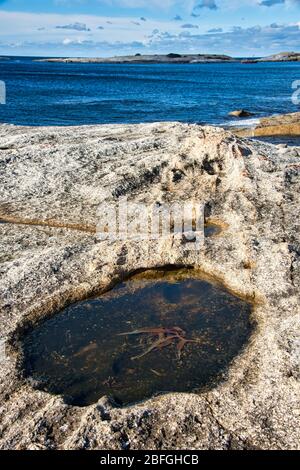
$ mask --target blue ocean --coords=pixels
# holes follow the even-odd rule
[[[10,57],[12,58],[0,58],[0,79],[6,83],[7,95],[7,105],[0,105],[0,122],[22,125],[76,125],[110,123],[133,123],[163,121],[174,121],[228,125],[237,122],[228,117],[228,111],[243,108],[255,113],[255,119],[273,114],[299,111],[299,106],[292,103],[292,82],[300,79],[300,63],[264,63],[252,64],[230,63],[216,64],[160,65],[70,64],[37,62],[32,58]]]

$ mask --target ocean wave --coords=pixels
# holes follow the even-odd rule
[[[82,97],[78,98],[72,98],[56,100],[52,101],[52,105],[61,106],[93,105],[101,105],[105,106],[114,105],[143,105],[147,102],[144,100],[132,99],[128,99],[124,98],[124,99],[117,98],[107,99],[92,97]]]
[[[251,119],[236,120],[232,120],[221,123],[220,126],[241,127],[254,127],[259,124],[260,120],[259,118],[249,118]]]

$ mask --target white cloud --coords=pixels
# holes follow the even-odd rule
[[[89,29],[85,23],[74,22],[76,23],[73,23],[64,25],[60,25],[56,26],[56,29],[63,29],[79,31],[84,31],[88,32],[91,31],[90,28]]]
[[[104,2],[107,4],[120,6],[128,8],[137,8],[158,9],[156,8],[167,10],[175,6],[180,6],[184,8],[188,8],[193,7],[196,1],[190,0],[162,0],[164,1],[158,0],[98,0],[102,3]]]
[[[218,8],[218,7],[215,0],[201,0],[195,7],[196,11],[198,9],[202,9],[206,8],[212,10],[217,10]],[[274,1],[276,0],[272,0]]]
[[[72,44],[73,40],[69,38],[65,38],[63,41],[64,46],[65,45],[68,45]]]
[[[273,25],[261,26],[257,25],[250,28],[234,27],[229,31],[216,30],[207,34],[185,31],[178,34],[166,34],[161,32],[149,38],[153,49],[158,48],[167,50],[171,47],[178,52],[183,52],[187,50],[195,52],[228,53],[226,54],[237,55],[237,44],[242,55],[265,55],[285,50],[289,50],[300,49],[300,29],[298,24],[280,25]]]
[[[267,26],[253,26],[247,28],[220,25],[215,22],[211,24],[207,23],[196,25],[186,23],[186,27],[182,28],[182,22],[172,20],[172,14],[169,21],[154,20],[147,16],[147,21],[143,22],[142,27],[131,23],[137,23],[140,18],[135,16],[121,17],[111,17],[83,15],[34,14],[29,13],[0,11],[0,54],[57,55],[79,55],[93,56],[128,53],[145,52],[191,52],[200,53],[204,52],[227,53],[233,55],[265,55],[282,50],[300,50],[300,44],[299,23],[284,25],[280,23],[273,23]],[[68,26],[57,29],[57,25]],[[105,26],[105,30],[99,29],[101,25]],[[208,14],[214,15],[215,11]],[[74,25],[82,25],[74,28]]]
[[[79,31],[84,33],[87,38],[93,38],[95,41],[103,39],[103,31],[98,27],[105,24],[105,39],[109,42],[135,40],[141,41],[158,26],[165,29],[179,28],[171,21],[154,21],[150,19],[143,23],[143,28],[139,28],[137,24],[138,22],[136,16],[128,17],[110,17],[87,15],[38,14],[30,13],[0,11],[0,39],[5,40],[8,42],[25,41],[56,42],[64,38],[68,29],[68,37],[77,37]]]
[[[199,28],[198,25],[188,23],[186,24],[181,25],[181,28],[186,29],[197,29]]]

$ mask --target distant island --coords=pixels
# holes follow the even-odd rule
[[[36,62],[68,63],[100,63],[123,64],[186,64],[209,63],[221,63],[240,62],[248,64],[263,62],[300,62],[300,53],[294,52],[283,52],[263,58],[243,59],[237,59],[227,55],[209,54],[182,54],[172,53],[164,55],[144,55],[140,54],[124,56],[118,56],[106,58],[55,58],[37,59]]]
[[[181,64],[204,63],[234,62],[237,60],[227,55],[207,54],[181,54],[171,53],[166,55],[144,55],[138,54],[131,56],[119,56],[107,58],[59,58],[39,59],[38,62],[51,62],[74,63],[100,63],[129,64],[131,63],[136,64],[155,64],[170,63]]]
[[[248,59],[241,61],[244,63],[248,63],[248,64],[252,63],[267,62],[300,62],[300,53],[294,52],[283,52],[276,54],[262,58],[256,59]]]
[[[282,53],[275,54],[258,60],[258,61],[271,62],[300,62],[300,52],[280,52]]]

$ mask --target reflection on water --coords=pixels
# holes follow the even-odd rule
[[[54,394],[61,394],[67,403],[83,406],[97,402],[104,395],[109,395],[122,405],[138,402],[160,393],[174,391],[180,392],[199,391],[216,384],[222,373],[247,342],[252,330],[250,319],[251,308],[249,304],[200,276],[195,270],[175,270],[148,271],[131,278],[104,295],[72,305],[53,318],[39,325],[22,340],[25,374],[36,387]]]
[[[211,224],[206,224],[204,227],[204,236],[207,238],[215,236],[220,234],[222,231],[221,227],[215,224],[213,224],[209,223]]]

